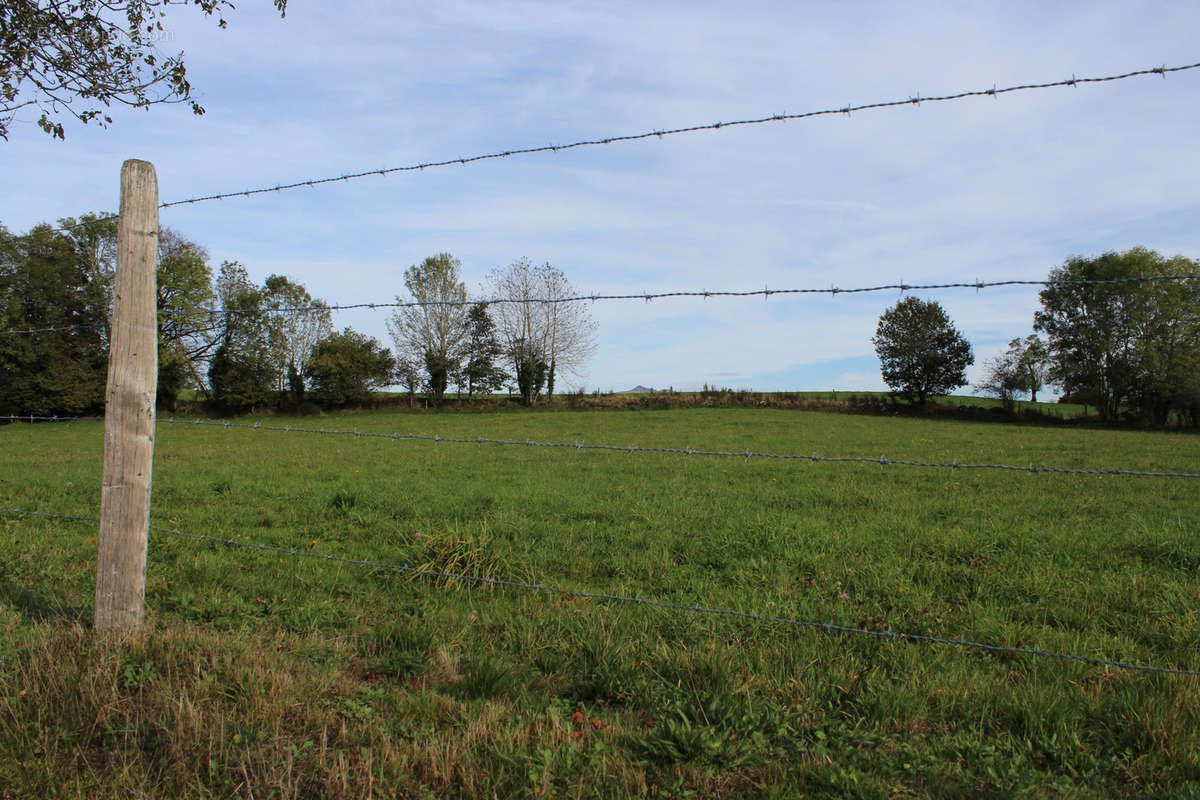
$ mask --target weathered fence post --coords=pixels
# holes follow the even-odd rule
[[[156,271],[158,232],[158,187],[152,163],[130,159],[122,166],[117,261],[105,414],[105,439],[94,628],[98,631],[112,630],[131,631],[141,628],[144,617],[145,580],[155,422],[157,363]]]

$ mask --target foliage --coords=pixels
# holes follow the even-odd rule
[[[171,409],[180,391],[189,383],[204,388],[197,365],[203,362],[218,344],[218,337],[213,334],[218,328],[211,310],[215,296],[208,252],[203,246],[188,240],[170,228],[160,230],[156,275],[159,336],[159,405]]]
[[[458,369],[467,330],[466,288],[461,278],[462,264],[447,252],[426,258],[420,265],[412,265],[405,273],[405,284],[413,302],[421,304],[398,309],[388,322],[388,327],[402,360],[409,359],[426,367],[426,383],[435,406],[442,401],[451,373]],[[397,302],[405,302],[401,297],[397,296]]]
[[[396,381],[408,390],[410,407],[415,406],[415,394],[421,383],[421,370],[412,359],[407,357],[398,358],[395,374]]]
[[[94,120],[104,127],[112,122],[107,109],[114,104],[145,108],[153,104],[188,102],[196,115],[205,110],[192,99],[182,52],[162,59],[155,50],[164,30],[162,20],[171,5],[194,5],[210,16],[217,15],[219,27],[227,26],[220,14],[234,5],[227,0],[130,0],[121,3],[108,0],[75,0],[69,4],[50,0],[7,0],[0,8],[0,138],[7,138],[9,127],[20,110],[30,108],[42,112],[37,124],[47,133],[61,140],[65,135],[64,126],[53,118],[64,111],[84,124]],[[287,0],[274,0],[275,7],[284,14]]]
[[[1010,341],[1007,351],[993,359],[988,363],[983,381],[976,388],[988,395],[1000,398],[1006,408],[1012,410],[1017,392],[1028,392],[1032,403],[1037,403],[1037,393],[1045,384],[1048,372],[1049,357],[1044,344],[1035,334],[1023,339],[1015,338]]]
[[[304,286],[284,276],[271,274],[264,282],[262,293],[264,308],[266,312],[272,369],[276,376],[277,390],[283,393],[291,386],[290,377],[293,371],[301,371],[317,343],[331,334],[333,329],[331,312],[323,301],[314,299]],[[285,309],[301,309],[305,311],[285,311]]]
[[[344,406],[366,402],[374,390],[390,384],[395,368],[394,356],[377,340],[346,327],[341,333],[332,334],[318,342],[305,366],[305,374],[309,377],[313,391],[317,393],[323,403],[329,406]]]
[[[220,410],[236,413],[251,411],[271,405],[275,395],[273,388],[271,367],[264,350],[251,350],[230,341],[218,347],[210,363],[208,375],[213,401]]]
[[[965,368],[975,362],[970,344],[954,326],[942,307],[935,301],[923,301],[915,297],[905,297],[881,316],[872,342],[880,359],[883,379],[892,390],[923,406],[930,396],[944,394],[967,383]]]
[[[471,306],[466,319],[467,331],[465,345],[463,374],[467,387],[469,399],[476,391],[486,394],[502,389],[510,377],[495,363],[503,354],[503,350],[497,339],[495,324],[489,313],[487,304],[480,302]]]
[[[102,409],[107,371],[108,286],[103,270],[71,237],[55,231],[48,225],[38,225],[25,235],[12,235],[0,225],[0,330],[67,328],[30,335],[0,336],[0,414],[72,415]]]
[[[493,311],[499,340],[509,360],[523,402],[530,406],[540,397],[543,385],[552,396],[558,370],[576,373],[595,349],[595,326],[583,301],[565,300],[577,294],[563,273],[548,263],[536,267],[525,257],[502,269],[493,270],[488,279],[488,289],[497,296],[518,301],[495,305]]]
[[[1047,334],[1054,381],[1070,396],[1096,405],[1103,420],[1116,420],[1127,406],[1145,421],[1165,424],[1172,409],[1180,409],[1187,404],[1187,386],[1200,369],[1200,280],[1151,281],[1109,284],[1079,284],[1077,280],[1116,280],[1140,276],[1194,274],[1200,271],[1198,262],[1179,256],[1165,258],[1156,252],[1140,247],[1122,253],[1108,252],[1090,260],[1074,256],[1050,273],[1050,283],[1040,294],[1042,309],[1035,314],[1035,328]]]
[[[220,408],[230,411],[248,411],[268,405],[275,396],[277,383],[270,351],[268,318],[263,306],[263,293],[250,282],[246,271],[238,262],[227,262],[222,265],[217,282],[217,292],[222,312],[218,347],[211,361],[208,373],[213,402]]]

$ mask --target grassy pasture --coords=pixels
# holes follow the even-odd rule
[[[90,635],[96,540],[94,525],[0,515],[0,797],[385,797],[1200,796],[1200,678],[1126,672],[1060,660],[1023,658],[506,589],[489,589],[152,533],[148,577],[149,632],[126,644]],[[868,628],[912,632],[1192,669],[1200,668],[1200,481],[949,470],[466,445],[168,425],[164,416],[158,430],[153,520],[180,530],[336,555]],[[779,410],[701,409],[650,411],[431,414],[393,411],[259,420],[268,424],[460,436],[913,459],[1196,472],[1200,466],[1200,436],[1004,425]],[[98,513],[102,424],[0,426],[0,507],[94,516]]]

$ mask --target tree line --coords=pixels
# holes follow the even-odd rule
[[[1041,308],[1034,314],[1032,334],[1010,340],[1007,350],[989,362],[978,390],[1001,399],[1011,410],[1018,395],[1027,393],[1033,402],[1046,386],[1059,388],[1062,401],[1091,405],[1103,421],[1133,420],[1148,424],[1166,425],[1174,413],[1182,423],[1200,426],[1200,278],[1181,277],[1168,280],[1131,280],[1152,276],[1188,276],[1200,274],[1200,262],[1180,256],[1168,257],[1140,246],[1122,253],[1108,252],[1094,258],[1072,257],[1052,270],[1039,296]],[[907,297],[881,315],[873,340],[885,383],[896,393],[922,406],[931,395],[944,394],[967,384],[966,368],[975,362],[970,345],[937,302]]]
[[[554,392],[556,376],[575,372],[594,348],[595,327],[581,302],[540,303],[536,300],[570,297],[575,292],[562,272],[547,263],[536,267],[525,258],[490,273],[486,289],[517,301],[491,306],[482,301],[470,303],[458,260],[445,253],[430,257],[403,274],[409,297],[396,296],[399,303],[420,303],[399,309],[388,323],[396,353],[372,337],[347,327],[336,332],[328,305],[291,278],[273,274],[257,285],[240,262],[226,261],[213,273],[206,248],[165,227],[160,233],[157,268],[158,353],[158,403],[173,410],[182,392],[190,389],[216,410],[235,413],[267,408],[297,409],[314,402],[328,407],[362,404],[381,388],[401,383],[413,399],[420,390],[435,404],[441,403],[450,385],[471,395],[509,388],[530,404]],[[76,415],[103,409],[116,255],[116,220],[92,214],[60,221],[60,230],[44,223],[23,234],[13,234],[0,224],[0,331],[38,330],[30,334],[0,334],[0,414]]]

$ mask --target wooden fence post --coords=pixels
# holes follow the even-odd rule
[[[105,413],[105,436],[94,630],[140,630],[144,617],[144,599],[155,422],[158,328],[157,324],[156,273],[158,234],[158,191],[155,169],[150,162],[130,159],[122,166],[117,261]]]

